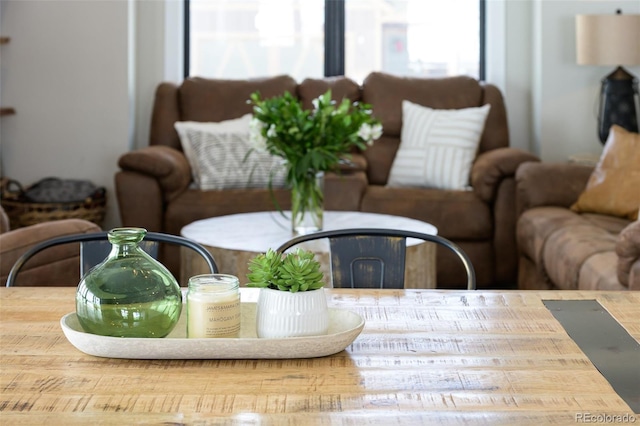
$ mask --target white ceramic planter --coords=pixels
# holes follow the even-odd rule
[[[310,291],[292,293],[287,291],[282,291],[265,288],[261,288],[259,296],[256,317],[256,328],[257,336],[261,338],[273,338],[296,337],[322,335],[326,334],[328,330],[329,319],[327,303],[323,288]]]

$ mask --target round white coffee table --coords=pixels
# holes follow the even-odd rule
[[[247,267],[249,260],[257,254],[266,252],[269,248],[275,249],[293,237],[288,211],[283,212],[287,217],[276,211],[268,211],[221,216],[196,221],[182,228],[181,235],[205,246],[214,257],[220,272],[238,276],[242,284],[246,282]],[[437,228],[431,224],[417,220],[398,216],[362,212],[342,211],[324,211],[323,230],[329,230],[351,228],[385,228],[409,230],[430,234],[437,234]],[[407,239],[407,246],[405,281],[405,288],[436,288],[435,269],[435,244],[414,239]],[[190,276],[206,272],[207,268],[199,256],[195,256],[189,251],[182,251],[181,282],[186,282]],[[329,259],[329,242],[325,239],[304,243],[301,247],[315,252],[322,264],[323,271],[327,280],[327,287],[331,287]]]

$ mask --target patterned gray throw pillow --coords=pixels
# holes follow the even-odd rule
[[[175,127],[178,132],[185,154],[191,166],[193,178],[199,189],[206,190],[261,188],[266,188],[270,180],[274,188],[284,187],[286,172],[281,159],[266,152],[254,150],[249,138],[249,123],[252,115],[248,114],[238,119],[216,123],[176,122]]]

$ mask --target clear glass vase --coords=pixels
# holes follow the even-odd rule
[[[307,174],[308,179],[301,180],[292,185],[291,191],[292,195],[292,204],[291,211],[292,231],[294,236],[306,234],[322,230],[323,224],[324,188],[324,172],[319,172],[311,171]]]
[[[182,294],[177,280],[164,266],[141,249],[139,244],[147,233],[144,228],[116,228],[108,232],[108,238],[112,248],[107,258],[87,272],[81,280],[76,291],[76,313],[80,324],[86,332],[105,336],[128,337],[164,337],[170,333],[178,321],[182,308]]]

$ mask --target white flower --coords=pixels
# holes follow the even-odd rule
[[[271,124],[266,134],[267,138],[273,138],[277,136],[275,124]]]
[[[374,125],[373,125],[371,130],[372,140],[376,140],[380,138],[382,136],[383,130],[382,124],[378,123]]]
[[[251,133],[252,132],[261,132],[264,127],[266,127],[266,124],[254,116],[250,121],[249,125]]]
[[[249,129],[249,139],[255,150],[262,152],[267,152],[266,138],[263,136],[262,131],[265,126],[263,122],[258,119],[254,117],[250,122]]]
[[[367,123],[363,123],[358,131],[358,136],[368,144],[366,145],[372,145],[373,141],[381,137],[382,133],[382,128],[381,124],[377,124],[373,125],[373,126]]]
[[[319,107],[320,98],[319,97],[312,100],[312,104],[314,108],[314,110],[317,110]]]

